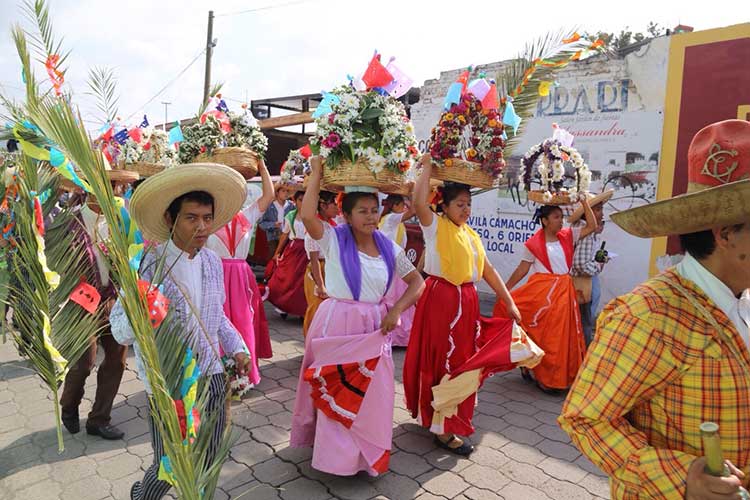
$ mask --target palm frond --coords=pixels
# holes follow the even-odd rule
[[[33,48],[38,61],[44,64],[49,56],[56,54],[60,56],[58,68],[64,73],[63,65],[71,53],[67,52],[62,53],[63,39],[56,40],[49,11],[45,0],[25,0],[22,6],[22,11],[28,21],[35,26],[35,30],[26,32]]]
[[[94,67],[89,72],[88,86],[89,90],[86,94],[95,98],[96,102],[96,107],[101,114],[99,117],[103,123],[110,123],[117,117],[119,97],[117,93],[117,79],[112,68]]]
[[[578,51],[592,43],[585,39],[572,43],[564,43],[563,41],[573,36],[573,30],[560,30],[556,32],[550,32],[526,44],[524,51],[516,58],[507,63],[497,78],[499,91],[502,97],[511,96],[516,113],[523,119],[518,130],[515,135],[510,127],[506,127],[506,132],[509,138],[505,150],[505,154],[508,158],[519,141],[528,120],[533,117],[538,101],[541,82],[549,82],[553,80],[557,69],[541,65],[537,65],[533,75],[522,88],[521,92],[516,91],[523,82],[527,71],[534,66],[534,60],[545,60],[553,63],[567,60]]]

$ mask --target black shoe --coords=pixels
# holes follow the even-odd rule
[[[94,435],[99,436],[106,440],[116,440],[124,438],[124,433],[115,427],[111,425],[107,424],[102,426],[86,426],[86,430],[89,435]]]
[[[456,435],[452,436],[447,442],[443,442],[436,434],[434,440],[437,446],[458,455],[462,456],[467,457],[474,451],[474,447],[470,444],[464,441],[462,445],[454,448],[450,446],[453,442],[457,440]]]
[[[61,417],[62,423],[69,433],[74,434],[80,432],[80,421],[78,413],[67,415],[63,413]]]

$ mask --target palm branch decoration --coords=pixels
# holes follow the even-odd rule
[[[550,32],[531,42],[526,44],[524,51],[517,57],[506,64],[497,79],[502,105],[506,106],[510,96],[515,111],[522,119],[518,130],[514,132],[511,127],[506,125],[507,142],[504,155],[509,158],[514,147],[518,142],[528,119],[532,117],[539,98],[541,85],[551,85],[557,71],[571,62],[578,59],[585,50],[595,50],[601,47],[599,41],[592,42],[573,32],[561,30],[557,32]]]
[[[136,338],[152,392],[150,399],[152,415],[163,439],[167,462],[171,469],[170,479],[181,499],[212,499],[221,467],[227,456],[233,439],[227,427],[211,466],[207,461],[215,417],[202,413],[206,407],[208,388],[203,379],[199,377],[194,406],[201,412],[201,424],[192,440],[186,436],[176,410],[176,399],[182,397],[182,382],[194,359],[178,333],[181,326],[170,314],[157,328],[153,328],[149,317],[147,300],[140,288],[144,283],[139,278],[136,265],[131,267],[130,251],[134,243],[129,236],[121,210],[114,197],[101,155],[92,150],[92,144],[79,116],[66,97],[37,92],[25,30],[17,26],[12,31],[26,77],[27,100],[25,108],[29,121],[38,129],[41,136],[55,145],[82,173],[99,203],[102,213],[110,228],[110,239],[106,245],[112,280],[120,289],[120,301]],[[34,4],[35,21],[38,29],[35,49],[60,50],[61,45],[55,41],[48,12],[44,0],[37,0]],[[162,257],[152,282],[144,284],[151,289],[159,285],[166,272]],[[28,251],[23,256],[23,262],[36,256]],[[43,306],[45,298],[39,297],[38,302]]]
[[[28,357],[35,370],[53,394],[59,452],[64,451],[58,392],[69,366],[77,361],[88,345],[90,338],[99,332],[102,316],[101,312],[92,315],[68,298],[82,277],[90,280],[85,248],[73,245],[73,234],[69,229],[74,222],[71,211],[63,209],[49,226],[43,240],[44,222],[40,219],[51,212],[55,204],[57,177],[51,170],[22,155],[19,164],[19,174],[17,178],[18,200],[12,205],[16,222],[9,291],[10,303],[14,309],[13,320],[16,329],[11,330],[20,351]],[[50,269],[65,269],[66,273],[59,275]]]
[[[112,123],[117,116],[118,110],[119,95],[117,93],[117,79],[114,72],[111,68],[95,67],[90,70],[88,82],[89,90],[86,94],[93,97],[96,102],[96,107],[99,113],[102,124]]]

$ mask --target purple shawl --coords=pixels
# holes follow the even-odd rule
[[[360,297],[362,277],[362,274],[359,253],[351,228],[347,223],[334,227],[338,242],[340,258],[346,281],[352,294],[353,299],[358,301]],[[388,270],[388,279],[386,287],[386,292],[390,287],[392,281],[395,268],[395,257],[393,245],[390,239],[377,229],[373,234],[376,245],[381,256],[385,262]]]

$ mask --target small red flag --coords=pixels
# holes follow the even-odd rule
[[[83,279],[69,295],[70,300],[78,304],[84,309],[91,314],[95,313],[101,301],[101,296],[95,287],[89,284]]]
[[[145,295],[148,307],[149,318],[153,328],[155,329],[159,327],[166,317],[170,300],[162,294],[156,287],[152,287],[148,281],[142,280],[138,280],[138,286],[141,296]]]
[[[384,87],[393,81],[393,76],[380,61],[380,55],[376,54],[371,60],[362,78],[363,82],[367,85],[368,89],[379,87]]]

